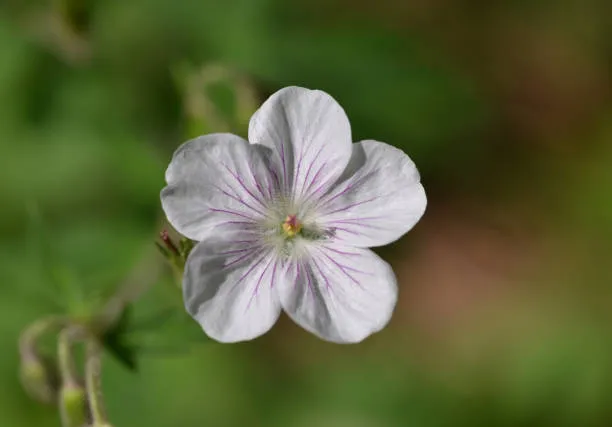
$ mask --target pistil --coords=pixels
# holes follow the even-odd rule
[[[285,220],[282,224],[282,229],[286,238],[292,238],[298,234],[302,230],[302,226],[301,222],[297,219],[296,215],[288,215]]]

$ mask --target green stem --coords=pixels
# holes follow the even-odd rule
[[[176,262],[172,262],[171,265],[174,278],[174,283],[176,287],[180,290],[182,290],[182,285],[184,270],[184,265],[181,265]]]
[[[97,340],[91,338],[87,343],[85,369],[87,395],[93,423],[93,427],[100,427],[109,425],[107,418],[104,402],[101,384],[101,349]]]
[[[66,318],[61,316],[50,316],[36,321],[26,328],[19,338],[19,347],[21,358],[27,358],[36,353],[37,344],[37,340],[44,334],[55,329],[59,329],[66,324]]]
[[[72,347],[77,335],[77,331],[72,328],[66,328],[60,332],[58,339],[58,364],[63,385],[69,384],[74,385],[79,384],[78,375],[76,369]]]
[[[76,366],[73,348],[76,341],[82,338],[83,332],[78,326],[69,326],[60,332],[58,339],[58,363],[61,380],[61,389],[59,403],[60,414],[63,427],[81,427],[87,423],[87,409],[85,404],[86,398]]]

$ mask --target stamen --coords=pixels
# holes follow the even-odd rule
[[[297,219],[296,215],[288,215],[285,220],[282,224],[282,229],[286,237],[291,238],[298,234],[302,229],[302,224]]]

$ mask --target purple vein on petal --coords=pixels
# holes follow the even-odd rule
[[[346,269],[348,269],[348,267],[340,264],[335,260],[331,257],[328,256],[328,255],[321,251],[321,253],[335,265],[339,268],[342,273],[346,276],[354,283],[361,288],[363,288],[363,287],[360,282],[347,272]]]
[[[314,257],[310,259],[312,260],[311,261],[315,266],[319,272],[320,276],[324,279],[325,283],[325,288],[329,294],[330,298],[327,301],[329,305],[335,305],[335,300],[337,300],[337,296],[336,292],[334,288],[331,284],[329,280],[329,277],[325,274],[323,270],[316,261]]]
[[[230,215],[232,215],[244,218],[254,222],[256,221],[256,219],[250,216],[232,210],[224,209],[213,208],[209,208],[209,210],[213,212],[224,213]]]
[[[305,176],[303,180],[303,183],[300,194],[300,199],[308,189],[306,187],[306,183],[307,183],[310,176],[310,172],[311,172],[314,165],[317,161],[319,157],[319,156],[323,150],[324,146],[321,146],[313,159],[310,163]]]
[[[331,247],[329,246],[325,246],[325,249],[336,253],[341,255],[348,256],[357,256],[359,257],[363,255],[359,253],[358,253],[342,251]]]
[[[259,198],[246,186],[241,178],[230,168],[225,164],[223,162],[222,164],[226,169],[239,184],[245,192],[249,194],[253,199],[259,203],[262,207],[266,208],[266,204]]]
[[[338,265],[342,265],[343,268],[350,271],[361,274],[371,276],[372,274],[368,272],[346,265],[342,264],[338,264]],[[330,248],[328,247],[322,246],[320,250],[323,251],[327,250]],[[327,257],[331,259],[327,254],[323,254]]]
[[[299,173],[300,173],[302,162],[304,158],[304,145],[302,145],[302,149],[300,153],[295,172],[293,181],[291,195],[293,196],[296,194],[297,190]]]
[[[362,227],[372,229],[381,230],[385,230],[385,227],[383,227],[379,225],[372,224],[365,222],[361,222],[362,219],[347,219],[345,220],[334,220],[327,222],[330,224],[344,224],[348,226]]]
[[[274,286],[274,281],[276,277],[277,268],[278,264],[278,258],[275,258],[274,265],[271,278],[270,279],[270,288],[272,289]]]
[[[327,179],[322,179],[322,181],[317,188],[314,189],[311,194],[314,195],[320,194],[324,194],[328,192],[330,188],[330,181],[329,183]]]
[[[273,166],[267,166],[268,170],[272,176],[274,181],[275,182],[269,181],[268,184],[268,191],[270,199],[274,198],[274,194],[280,191],[281,187],[280,181],[277,173],[273,168]],[[274,186],[275,183],[275,188]]]
[[[285,155],[284,144],[280,143],[280,153],[281,161],[283,169],[283,186],[287,189],[288,189],[287,184],[288,179],[287,178],[287,169]]]
[[[219,252],[218,255],[223,255],[221,256],[230,255],[234,255],[240,253],[242,253],[256,249],[260,247],[257,244],[256,246],[252,246],[247,248],[237,249],[223,252]]]
[[[277,172],[275,167],[275,163],[273,163],[266,161],[264,164],[266,169],[270,175],[271,179],[267,179],[267,187],[269,200],[273,198],[276,192],[280,191],[281,187],[280,180]]]
[[[272,256],[269,261],[266,265],[258,279],[258,280],[249,300],[249,301],[245,310],[245,313],[249,309],[252,302],[254,298],[257,294],[261,285],[264,276],[266,272],[272,263],[273,259]]]
[[[302,136],[302,141],[300,145],[300,151],[298,163],[296,168],[294,172],[294,179],[292,191],[292,195],[296,196],[298,188],[300,182],[302,183],[302,187],[299,192],[303,191],[303,187],[306,181],[300,179],[300,174],[302,163],[303,161],[314,146],[314,144],[310,144],[306,143],[305,139],[308,132],[305,132]],[[323,148],[322,146],[320,150]]]
[[[291,195],[294,196],[297,192],[298,182],[298,178],[300,175],[300,170],[302,167],[302,160],[304,160],[304,156],[300,155],[297,166],[295,170],[295,174],[293,177],[293,182],[291,191]]]
[[[331,286],[329,280],[329,278],[325,274],[314,258],[310,258],[312,259],[310,260],[315,266],[319,272],[321,276],[324,280],[326,287],[327,290],[331,291]]]
[[[371,216],[369,217],[361,217],[342,219],[329,221],[332,222],[336,223],[355,222],[364,221],[375,220],[379,220],[383,219],[384,221],[384,216]]]
[[[358,236],[362,236],[366,234],[365,233],[356,231],[345,227],[334,227],[334,230],[337,231],[342,231],[346,233]]]
[[[240,197],[230,193],[217,186],[213,186],[223,194],[232,199],[240,203],[246,207],[250,209],[263,216],[266,216],[265,213],[246,202],[241,198]]]
[[[321,208],[327,205],[337,198],[342,196],[356,187],[357,187],[365,180],[369,179],[375,172],[370,172],[358,178],[354,177],[346,182],[343,189],[338,191],[334,195],[327,199],[323,200],[319,206]]]
[[[250,267],[234,284],[230,292],[231,294],[236,288],[256,267],[260,265],[261,261],[265,259],[269,252],[267,252],[255,262]]]
[[[348,205],[330,212],[325,212],[326,215],[330,215],[335,213],[342,212],[363,204],[369,203],[380,198],[382,196],[377,196],[363,201],[352,203]]]
[[[254,183],[258,190],[263,200],[265,200],[266,196],[261,185],[258,181],[253,170],[253,168],[251,163],[249,160],[248,165],[249,171]]]
[[[317,194],[320,190],[326,183],[325,179],[315,190],[311,191],[310,190],[314,184],[318,182],[321,172],[327,167],[327,162],[323,162],[319,169],[315,174],[312,180],[304,192],[306,195],[303,200],[303,204],[310,200],[313,196]]]
[[[314,288],[312,281],[312,273],[310,269],[306,268],[305,267],[305,271],[307,280],[307,288],[308,290],[311,294],[313,298],[316,296]]]
[[[232,240],[231,242],[232,244],[241,243],[255,243],[260,241],[257,239],[251,239],[249,240]]]
[[[217,227],[234,226],[239,226],[237,227],[240,231],[247,232],[251,232],[255,234],[254,232],[258,230],[257,224],[256,224],[251,221],[229,220],[217,224]]]
[[[299,282],[300,275],[301,271],[301,265],[299,261],[296,261],[296,273],[295,284],[296,286]]]
[[[226,263],[223,267],[224,270],[248,258],[253,256],[255,253],[255,251],[253,250],[241,256],[227,264]]]

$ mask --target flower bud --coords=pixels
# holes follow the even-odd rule
[[[63,385],[60,391],[59,405],[60,413],[62,421],[62,425],[66,427],[81,427],[87,424],[88,420],[88,416],[86,402],[86,393],[83,387],[75,383],[68,383]]]
[[[182,280],[186,261],[191,251],[195,245],[195,243],[189,239],[182,237],[177,244],[172,240],[167,230],[163,229],[159,234],[162,244],[155,242],[162,255],[167,259],[172,269],[177,285],[181,287]]]
[[[179,250],[173,241],[170,237],[167,230],[163,229],[160,233],[160,237],[166,248],[171,257],[176,257],[180,256],[180,252]]]
[[[23,387],[27,394],[33,399],[39,402],[47,404],[53,404],[56,399],[58,387],[58,376],[57,369],[50,360],[44,358],[34,352],[22,356],[20,367],[20,379]]]

